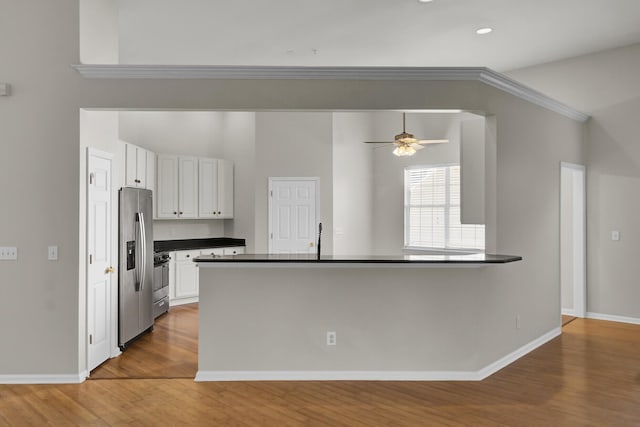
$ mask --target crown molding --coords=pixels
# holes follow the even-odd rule
[[[580,122],[587,122],[589,116],[502,74],[485,67],[288,67],[266,66],[228,66],[206,65],[155,65],[75,64],[71,66],[85,78],[92,79],[205,79],[292,80],[383,80],[406,81],[479,81],[532,103]]]

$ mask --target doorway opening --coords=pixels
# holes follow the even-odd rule
[[[586,317],[586,181],[586,171],[585,166],[576,164],[561,162],[560,227],[561,303],[562,315],[582,318]]]

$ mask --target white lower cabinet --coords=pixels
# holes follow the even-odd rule
[[[245,247],[229,247],[225,248],[214,248],[198,250],[180,251],[171,252],[170,271],[170,306],[198,302],[199,288],[199,271],[196,263],[192,260],[201,255],[214,255],[216,256],[241,254],[245,252]]]

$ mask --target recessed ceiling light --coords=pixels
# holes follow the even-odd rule
[[[476,30],[476,34],[481,35],[483,35],[491,33],[493,30],[492,28],[488,27],[483,27],[485,28],[480,28]]]
[[[419,3],[428,3],[434,1],[432,0],[418,0]]]

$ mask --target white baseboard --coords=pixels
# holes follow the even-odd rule
[[[575,316],[575,310],[573,309],[562,308],[561,313],[562,315],[571,316]]]
[[[356,381],[360,380],[375,381],[479,381],[484,379],[535,349],[561,334],[561,327],[554,329],[485,367],[477,371],[198,371],[195,378],[196,382],[211,381],[336,381],[345,380]]]
[[[601,320],[618,322],[625,323],[640,325],[640,318],[627,317],[623,316],[605,314],[592,312],[587,312],[586,317],[590,319],[594,319]]]
[[[187,304],[200,302],[199,301],[199,297],[195,297],[183,298],[170,300],[170,307]]]
[[[478,371],[478,375],[480,380],[484,379],[507,366],[525,355],[553,339],[561,335],[562,331],[561,327],[557,327],[534,340],[517,349],[511,353],[494,362]]]
[[[34,375],[0,375],[0,384],[76,384],[84,382],[89,373],[86,371],[75,374],[51,375],[52,374]]]

